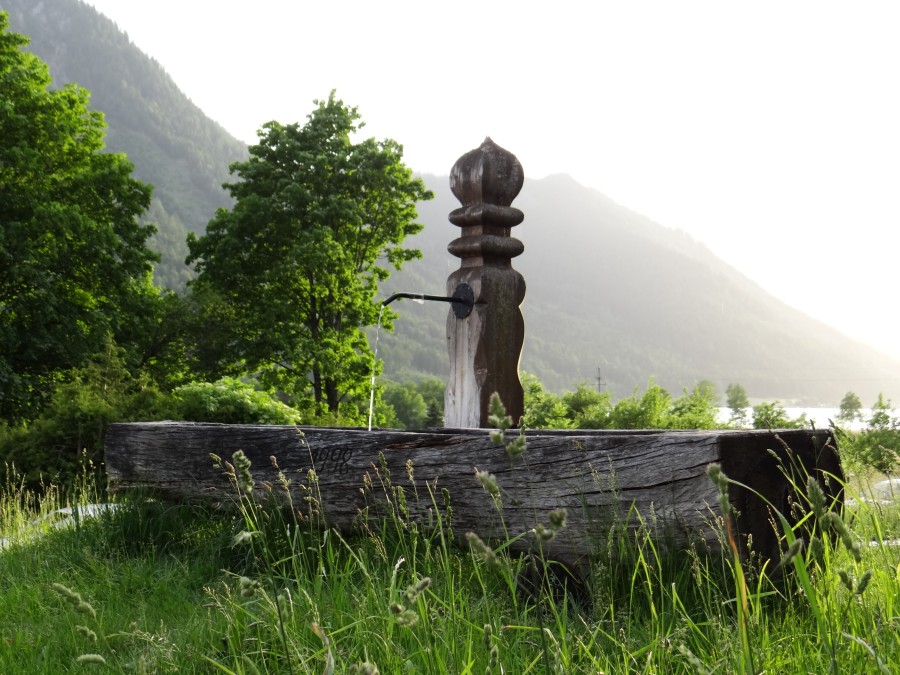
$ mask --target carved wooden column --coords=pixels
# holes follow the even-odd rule
[[[461,259],[461,267],[448,277],[448,295],[473,299],[475,304],[471,311],[461,303],[455,304],[448,317],[447,330],[450,361],[450,376],[445,396],[445,426],[449,428],[487,428],[489,399],[494,392],[498,392],[513,421],[518,424],[524,408],[524,396],[518,373],[518,366],[524,338],[524,320],[519,308],[525,294],[525,283],[521,274],[512,268],[511,259],[524,251],[523,243],[510,236],[511,228],[523,222],[524,214],[510,205],[521,189],[524,179],[523,169],[516,157],[487,138],[480,147],[463,155],[452,168],[450,178],[451,190],[463,206],[450,213],[449,220],[461,228],[461,236],[449,244],[448,251]]]

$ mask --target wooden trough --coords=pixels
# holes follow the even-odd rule
[[[536,526],[548,527],[550,511],[566,509],[567,523],[543,549],[558,561],[572,563],[596,553],[612,526],[649,531],[662,543],[682,548],[697,540],[718,547],[719,493],[707,474],[708,465],[718,463],[726,475],[746,487],[732,486],[730,493],[742,546],[752,535],[753,549],[764,558],[779,558],[778,535],[770,524],[769,504],[791,519],[798,517],[791,504],[804,503],[794,486],[804,490],[810,475],[818,480],[835,509],[842,503],[841,470],[832,435],[826,431],[544,431],[527,433],[527,451],[513,460],[487,434],[490,396],[497,391],[514,421],[523,414],[523,390],[517,374],[525,327],[519,307],[525,295],[525,281],[510,263],[525,248],[510,232],[525,216],[511,204],[524,183],[523,169],[514,156],[488,139],[478,148],[462,156],[451,171],[451,189],[463,205],[449,215],[461,234],[447,247],[462,263],[448,278],[446,301],[458,300],[448,314],[447,335],[450,369],[445,399],[445,424],[452,429],[422,432],[161,422],[111,425],[106,438],[105,459],[111,490],[152,489],[166,499],[229,502],[236,494],[228,478],[214,466],[211,453],[229,461],[239,449],[250,459],[258,485],[278,486],[278,467],[290,481],[291,501],[302,512],[313,502],[327,526],[350,529],[362,516],[379,517],[405,504],[409,518],[427,527],[442,518],[460,540],[471,530],[487,542],[515,538],[513,549],[532,550]],[[499,486],[499,500],[490,494],[477,474]],[[278,496],[278,487],[269,492],[259,486],[260,495]]]
[[[238,449],[249,458],[260,498],[284,498],[272,457],[290,482],[291,502],[304,514],[311,495],[326,526],[349,530],[364,516],[380,518],[397,508],[400,489],[411,519],[428,528],[451,513],[449,525],[459,541],[471,530],[486,541],[500,542],[547,524],[550,510],[565,508],[568,525],[543,547],[549,557],[570,564],[595,554],[614,524],[635,531],[644,526],[665,546],[685,548],[693,542],[706,542],[713,550],[719,546],[715,523],[720,514],[717,488],[706,474],[710,463],[718,463],[727,476],[750,490],[732,485],[729,493],[742,543],[751,534],[754,552],[776,561],[781,553],[765,499],[795,523],[791,502],[806,503],[793,485],[805,490],[808,476],[815,476],[834,508],[842,503],[841,468],[829,431],[564,431],[527,433],[527,451],[513,460],[481,430],[439,430],[416,432],[166,422],[113,424],[107,433],[105,455],[111,490],[150,489],[167,500],[229,503],[237,494],[227,475],[212,462],[212,453],[229,461]],[[493,474],[500,491],[500,509],[475,472]],[[535,538],[530,533],[513,543],[513,550],[532,551]]]

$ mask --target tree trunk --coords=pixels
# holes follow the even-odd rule
[[[334,379],[326,378],[325,381],[325,387],[326,399],[329,411],[335,414],[338,412],[339,408],[340,397],[337,383]]]
[[[717,549],[720,511],[717,488],[705,473],[710,463],[719,463],[727,476],[748,487],[731,486],[730,499],[737,511],[736,524],[743,543],[751,534],[753,549],[765,559],[779,559],[778,533],[772,529],[766,500],[795,524],[801,516],[789,505],[802,503],[809,474],[821,484],[832,508],[841,508],[843,476],[830,431],[565,431],[528,433],[525,454],[510,460],[503,448],[492,444],[484,430],[439,430],[422,433],[293,427],[162,422],[111,425],[106,438],[106,465],[112,491],[150,488],[169,500],[209,500],[226,505],[236,493],[223,471],[214,468],[211,452],[227,460],[239,449],[250,459],[260,498],[289,499],[305,516],[312,502],[326,525],[344,529],[353,527],[364,514],[371,519],[392,513],[430,527],[441,518],[459,540],[470,530],[486,541],[500,542],[547,523],[550,510],[566,508],[567,526],[542,548],[558,561],[575,562],[600,550],[611,527],[619,526],[633,533],[646,529],[662,545],[681,548],[703,541]],[[475,472],[492,473],[500,490],[499,509]],[[282,494],[272,456],[290,481],[290,495]],[[535,542],[531,533],[513,542],[512,549],[530,550]]]

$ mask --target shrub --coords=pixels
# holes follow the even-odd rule
[[[802,428],[807,426],[808,422],[805,413],[799,417],[794,419],[790,418],[780,402],[763,402],[753,408],[753,429],[769,429]]]
[[[237,424],[300,424],[300,412],[282,403],[269,394],[256,389],[251,385],[236,379],[226,377],[212,383],[204,382],[184,385],[175,389],[173,393],[173,411],[178,418],[191,421]]]
[[[140,419],[162,419],[170,415],[169,398],[145,377],[133,377],[125,368],[120,349],[110,340],[104,352],[100,353],[85,367],[72,372],[69,381],[59,385],[52,395],[49,403],[35,420],[15,426],[7,426],[0,430],[0,460],[16,466],[30,486],[37,486],[48,481],[68,487],[79,476],[83,465],[93,465],[97,471],[102,467],[105,433],[110,423],[118,421],[134,421]]]
[[[874,469],[882,474],[892,474],[900,465],[900,419],[895,416],[889,400],[885,400],[881,393],[872,408],[872,414],[865,429],[857,433],[844,433],[841,438],[844,454],[850,462],[860,466]]]

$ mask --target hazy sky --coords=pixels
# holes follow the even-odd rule
[[[86,0],[117,23],[141,49],[156,59],[199,107],[239,139],[254,143],[257,130],[265,121],[304,122],[314,99],[326,98],[332,88],[346,103],[358,106],[370,135],[402,142],[408,165],[418,172],[447,174],[458,156],[479,145],[486,135],[518,156],[529,178],[564,172],[663,225],[685,231],[786,303],[900,359],[900,2],[761,1],[549,2],[538,4],[484,0],[455,2],[232,0]]]

